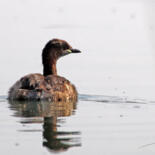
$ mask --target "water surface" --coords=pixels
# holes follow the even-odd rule
[[[32,154],[53,154],[57,153],[66,154],[110,154],[154,154],[155,132],[155,119],[154,121],[155,113],[155,106],[154,102],[150,101],[135,99],[130,100],[114,96],[102,96],[84,95],[80,94],[78,103],[63,103],[33,102],[11,102],[6,100],[5,97],[1,97],[0,101],[1,107],[0,119],[1,125],[0,131],[1,141],[1,146],[0,154],[26,154],[28,153]]]

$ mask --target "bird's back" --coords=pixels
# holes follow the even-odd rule
[[[71,84],[68,80],[63,77],[61,77],[56,75],[52,75],[44,76],[40,74],[30,74],[23,77],[12,86],[9,91],[8,98],[11,100],[39,100],[58,101],[73,101],[77,100],[77,92],[75,86]]]

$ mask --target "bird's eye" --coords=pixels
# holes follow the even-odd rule
[[[70,48],[67,44],[63,44],[62,46],[63,50],[66,50]]]

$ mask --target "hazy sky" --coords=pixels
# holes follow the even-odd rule
[[[43,47],[48,40],[54,38],[59,38],[67,40],[72,46],[78,48],[83,51],[82,54],[69,56],[60,60],[58,64],[58,70],[59,74],[64,76],[73,82],[77,87],[80,93],[94,94],[128,96],[132,96],[148,98],[154,98],[155,84],[154,46],[155,35],[154,18],[155,15],[154,10],[154,1],[140,0],[109,0],[108,2],[103,0],[80,0],[76,1],[70,0],[59,0],[55,1],[51,0],[16,0],[12,1],[6,0],[0,0],[0,18],[1,22],[0,37],[1,42],[0,51],[0,76],[1,74],[0,83],[0,94],[5,95],[9,87],[18,79],[22,76],[29,73],[42,72],[41,57],[41,52]]]

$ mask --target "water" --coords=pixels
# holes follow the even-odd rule
[[[1,146],[3,146],[0,151],[1,154],[33,154],[52,154],[56,153],[67,154],[140,154],[154,154],[155,122],[154,118],[155,104],[149,101],[133,100],[129,100],[117,97],[107,96],[80,95],[79,103],[66,103],[68,104],[60,103],[58,104],[42,102],[10,102],[5,99],[5,97],[1,97],[0,101],[1,107],[0,119],[1,125],[0,131],[1,139]]]
[[[49,0],[44,1],[40,0],[15,0],[11,2],[8,0],[0,0],[0,18],[1,22],[0,35],[1,44],[0,49],[0,97],[0,102],[1,106],[0,111],[0,143],[1,145],[0,154],[43,154],[102,154],[120,154],[149,155],[154,154],[155,138],[155,113],[155,62],[155,31],[154,12],[155,4],[153,0],[88,0],[83,1],[63,0],[59,0],[55,1]],[[59,60],[57,66],[59,74],[65,77],[75,84],[80,95],[78,103],[58,104],[58,105],[46,103],[11,103],[6,100],[9,87],[20,77],[29,73],[42,73],[41,55],[42,49],[46,42],[53,38],[59,38],[67,40],[72,46],[81,50],[81,54],[67,56]]]

